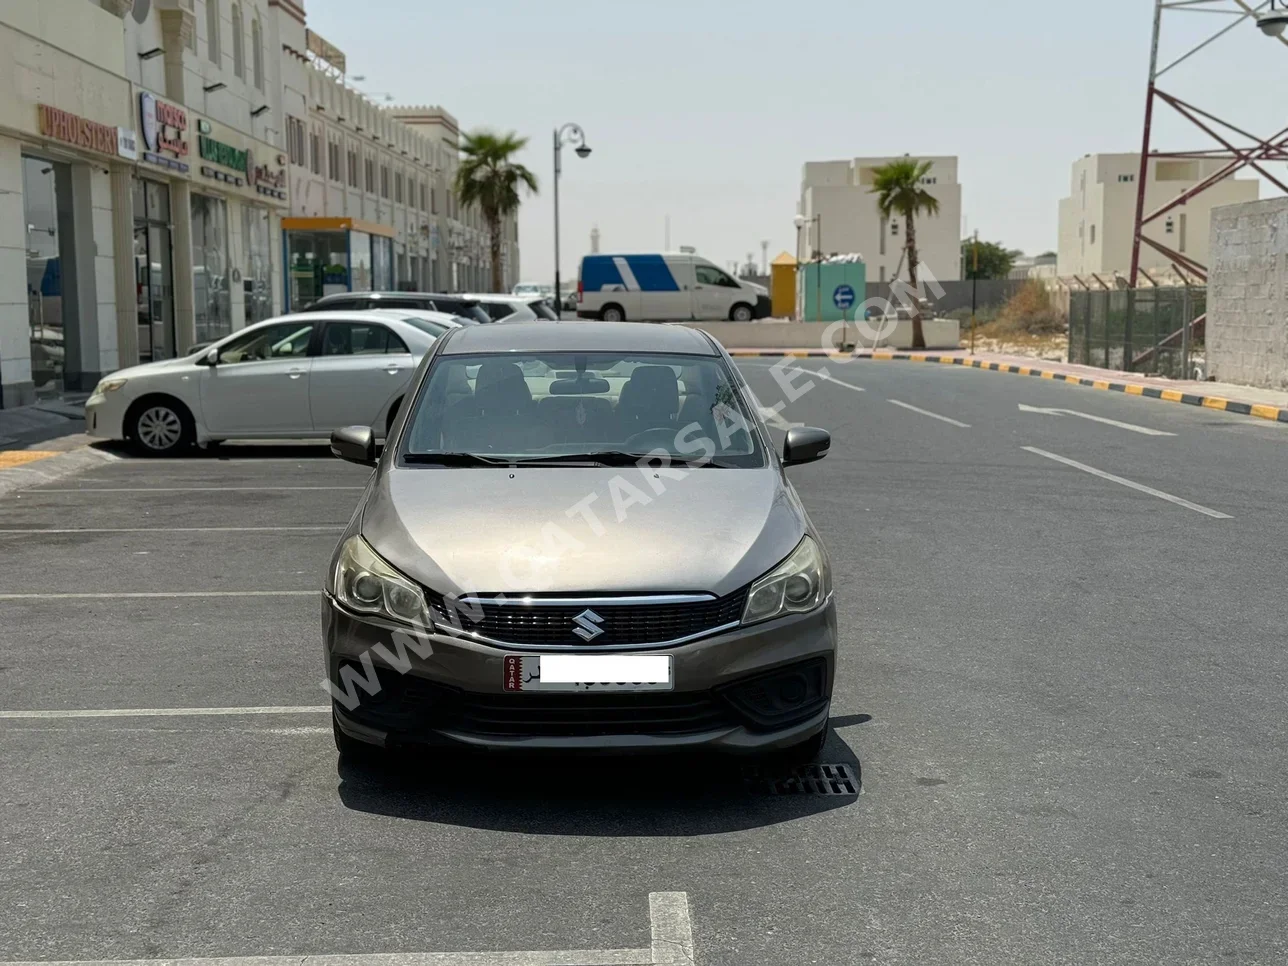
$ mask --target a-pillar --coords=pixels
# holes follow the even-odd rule
[[[172,253],[177,352],[180,356],[185,355],[196,340],[193,247],[192,229],[191,186],[187,181],[176,180],[171,182]]]

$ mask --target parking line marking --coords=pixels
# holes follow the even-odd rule
[[[903,408],[956,426],[962,428],[971,428],[969,424],[935,413],[920,408],[895,399],[888,399],[890,403]]]
[[[252,532],[332,532],[343,529],[346,524],[336,524],[329,526],[274,526],[252,527],[158,527],[136,528],[44,528],[14,529],[0,528],[0,535],[67,534],[152,533],[229,533]]]
[[[1035,447],[1025,446],[1024,450],[1101,478],[1153,496],[1216,519],[1234,519],[1230,515],[1220,512],[1137,482],[1115,475],[1068,458]]]
[[[224,957],[112,961],[4,962],[0,966],[694,966],[695,960],[687,892],[661,892],[648,894],[652,939],[652,948],[640,949],[462,952]]]
[[[652,963],[673,966],[694,966],[694,946],[687,893],[682,892],[666,892],[662,893],[650,893],[650,917],[652,929]]]
[[[319,714],[331,712],[330,706],[262,706],[262,707],[111,709],[32,710],[18,711],[0,711],[0,719],[50,719],[97,718],[218,716]]]
[[[217,598],[285,597],[306,596],[316,596],[321,592],[314,590],[266,590],[264,591],[184,591],[162,592],[108,592],[86,593],[10,593],[0,594],[0,601],[36,600],[47,599],[116,599]]]
[[[76,494],[83,493],[162,493],[179,492],[266,492],[289,491],[362,491],[365,486],[191,486],[181,487],[69,488],[40,488],[30,492],[41,493]]]

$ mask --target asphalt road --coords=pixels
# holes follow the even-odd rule
[[[862,773],[861,796],[768,796],[735,766],[661,761],[516,762],[475,758],[408,764],[395,774],[337,769],[324,702],[315,588],[366,474],[313,448],[226,448],[226,458],[114,462],[0,502],[0,905],[0,962],[650,948],[650,894],[684,892],[699,966],[882,963],[1279,963],[1288,960],[1288,805],[1284,574],[1288,560],[1288,426],[1027,378],[928,364],[783,362],[813,386],[772,421],[824,426],[835,434],[829,458],[790,471],[831,552],[843,634],[834,733],[822,759]],[[257,714],[5,717],[14,711],[260,708]],[[766,359],[741,366],[762,404],[784,398]]]

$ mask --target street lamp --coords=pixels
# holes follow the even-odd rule
[[[1288,26],[1288,9],[1276,9],[1275,0],[1271,0],[1269,10],[1257,17],[1257,25],[1264,34],[1272,38],[1282,38]]]
[[[561,284],[559,203],[559,181],[562,170],[561,154],[564,144],[575,144],[575,153],[579,158],[586,159],[591,153],[591,148],[587,145],[584,132],[579,125],[570,122],[555,130],[553,137],[553,162],[554,248],[555,270],[555,294],[556,300],[562,301]]]

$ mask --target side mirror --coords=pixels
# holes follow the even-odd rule
[[[340,459],[366,466],[375,466],[377,462],[374,435],[370,427],[364,426],[350,426],[334,430],[331,435],[330,444],[332,454]]]
[[[823,459],[830,451],[830,434],[822,429],[812,428],[793,428],[788,431],[784,445],[783,462],[785,466],[805,464]]]
[[[198,358],[197,363],[201,365],[213,367],[218,365],[219,361],[219,349],[212,347],[204,353]]]

